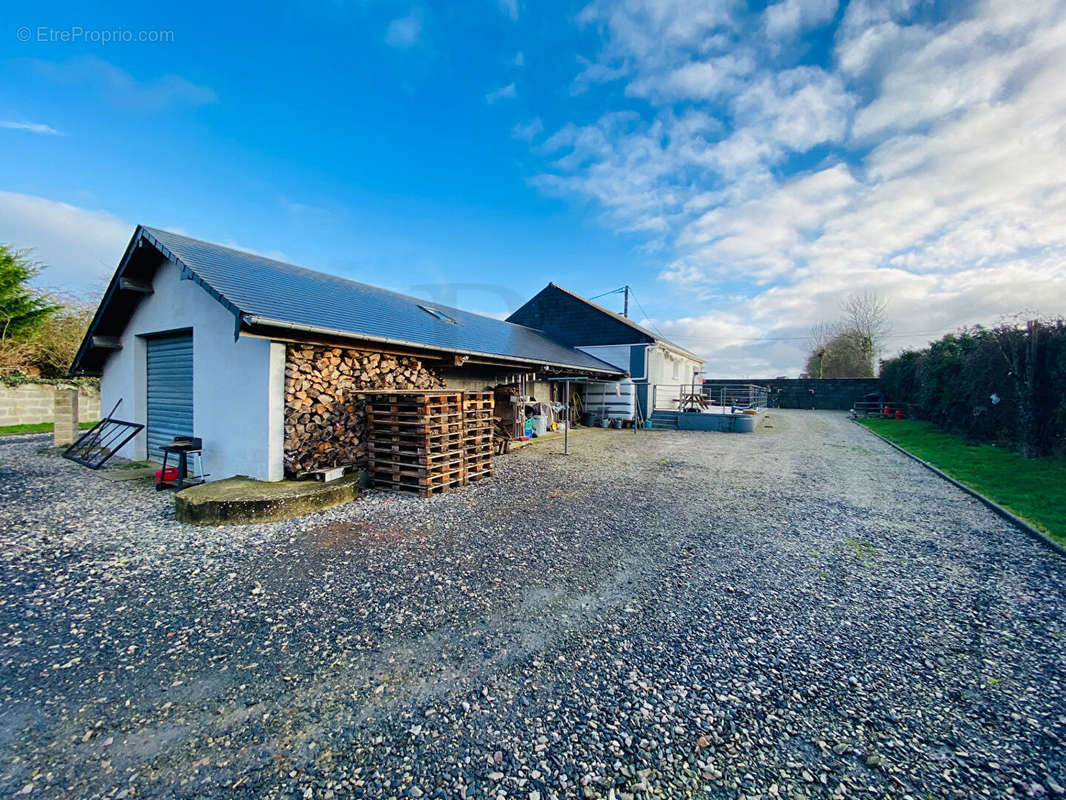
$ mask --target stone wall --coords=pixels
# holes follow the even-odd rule
[[[284,460],[286,474],[291,475],[339,466],[359,464],[365,460],[366,416],[363,392],[376,389],[386,391],[445,388],[442,378],[415,358],[368,351],[305,345],[289,345],[286,350],[285,387]]]
[[[709,379],[704,381],[705,390],[725,385],[752,384],[768,387],[772,395],[771,402],[781,408],[793,408],[833,410],[850,410],[854,402],[865,395],[879,390],[879,379],[873,378],[826,379]]]
[[[54,421],[55,384],[28,383],[12,387],[0,385],[0,427],[15,425],[50,423]],[[82,387],[79,394],[79,421],[97,421],[101,413],[99,392],[91,387]]]

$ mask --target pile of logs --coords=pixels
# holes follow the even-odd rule
[[[444,388],[443,380],[415,358],[356,350],[307,345],[289,345],[286,354],[285,463],[286,473],[291,476],[322,469],[361,463],[367,456],[366,435],[367,427],[365,401],[360,393],[370,390],[408,390]]]

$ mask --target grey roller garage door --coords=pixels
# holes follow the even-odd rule
[[[193,423],[193,342],[190,334],[149,339],[147,343],[147,437],[149,458],[158,460],[163,458],[159,448],[177,436],[190,436],[194,434]]]

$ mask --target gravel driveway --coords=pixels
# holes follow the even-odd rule
[[[1055,796],[1066,786],[1066,562],[838,414],[770,411],[767,428],[748,436],[709,433],[597,431],[574,435],[569,458],[551,441],[500,459],[495,481],[427,500],[373,492],[355,504],[285,523],[201,530],[174,522],[170,497],[135,482],[113,482],[54,456],[37,455],[43,437],[0,438],[0,795],[35,797],[523,797],[892,797]]]

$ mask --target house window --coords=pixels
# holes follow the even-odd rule
[[[675,359],[673,362],[673,380],[680,380],[680,361]]]
[[[423,305],[419,305],[419,308],[439,320],[452,324],[457,324],[457,320],[456,320],[443,312],[435,308]]]

